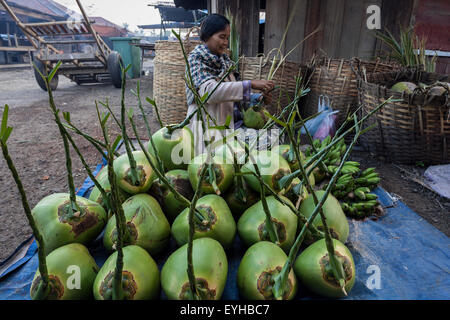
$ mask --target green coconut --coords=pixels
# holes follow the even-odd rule
[[[243,178],[242,184],[242,188],[238,188],[236,181],[231,188],[227,192],[224,196],[224,198],[230,209],[235,218],[239,218],[245,210],[260,200],[259,194],[250,188],[248,186]]]
[[[293,267],[295,273],[299,281],[311,291],[322,296],[330,298],[336,298],[345,297],[345,295],[333,274],[327,249],[325,238],[317,241],[305,249],[297,258]],[[336,239],[332,239],[336,256],[343,266],[345,286],[344,287],[347,294],[350,292],[355,282],[355,266],[352,254],[344,244]]]
[[[108,195],[111,191],[110,181],[109,183],[108,174],[108,166],[104,166],[99,172],[96,177],[96,179]],[[100,191],[95,185],[90,194],[89,199],[102,205],[105,210],[109,210],[108,209],[106,205],[106,201],[104,200]],[[123,202],[128,198],[132,196],[118,187],[120,201]]]
[[[165,170],[169,171],[176,169],[181,169],[186,170],[188,165],[194,157],[194,140],[192,132],[188,127],[184,127],[181,129],[174,130],[171,134],[165,126],[153,134],[152,138],[156,149],[160,158],[164,165]],[[148,142],[148,151],[155,156],[155,151],[151,142]]]
[[[170,238],[170,225],[159,204],[154,197],[147,194],[137,194],[127,199],[122,205],[126,221],[126,226],[130,236],[124,245],[137,245],[148,251],[151,255],[155,255],[159,253],[168,245]],[[104,246],[108,250],[112,250],[117,241],[116,215],[110,218],[106,227],[103,239]]]
[[[291,146],[287,144],[288,145],[278,145],[273,148],[272,147],[272,152],[276,152],[280,154],[289,164],[291,171],[295,171],[299,169],[299,164],[297,160],[294,152],[290,153]],[[300,151],[300,158],[302,163],[304,164],[306,156]]]
[[[274,278],[278,276],[287,260],[287,256],[285,252],[272,242],[262,241],[252,245],[245,253],[239,265],[237,273],[237,284],[240,295],[245,299],[250,300],[271,300],[275,299],[272,289],[274,284]],[[292,268],[288,275],[286,283],[286,291],[281,299],[285,300],[290,300],[294,298],[298,288],[297,280]]]
[[[188,167],[189,180],[193,189],[197,189],[201,171],[204,165],[210,165],[210,169],[207,170],[205,178],[200,186],[204,194],[208,194],[215,193],[220,195],[226,192],[228,188],[232,186],[235,171],[232,162],[225,161],[225,163],[219,158],[213,157],[210,164],[205,164],[207,158],[207,154],[203,153],[192,160]],[[210,180],[215,176],[215,182]]]
[[[349,232],[349,225],[346,217],[343,211],[339,202],[333,195],[329,194],[322,208],[326,219],[327,225],[333,238],[337,239],[343,243],[345,243],[347,240]],[[299,209],[300,213],[307,218],[311,216],[313,212],[315,207],[314,203],[314,199],[312,195],[308,195],[302,202]],[[313,221],[313,225],[318,229],[323,231],[323,226],[320,214],[319,213]],[[319,202],[325,193],[322,189],[315,192],[316,196]]]
[[[298,225],[298,218],[296,214],[291,211],[290,207],[280,202],[272,196],[266,198],[270,214],[279,239],[279,246],[286,252],[288,252],[294,243]],[[270,241],[270,239],[266,223],[266,215],[264,211],[262,201],[259,201],[247,209],[238,220],[237,227],[240,239],[248,246],[260,241]],[[293,207],[293,205],[289,199],[282,196],[279,197]]]
[[[122,287],[125,300],[147,300],[159,298],[160,290],[160,273],[157,264],[147,251],[136,245],[130,245],[123,248],[123,259],[122,282]],[[113,285],[118,253],[116,251],[110,255],[101,268],[96,278],[92,289],[96,300],[112,300],[113,296]]]
[[[156,174],[154,172],[143,151],[133,151],[132,153],[136,163],[136,168],[138,181],[133,182],[130,162],[127,154],[124,154],[115,159],[113,165],[115,174],[116,174],[118,186],[124,191],[130,194],[135,194],[147,192],[156,178]],[[150,155],[152,162],[156,164],[156,161],[152,155]]]
[[[158,178],[153,184],[149,192],[149,194],[156,198],[160,204],[165,214],[169,221],[173,221],[183,209],[187,208],[189,206],[182,201],[177,199],[172,191],[163,183]],[[194,192],[190,183],[188,172],[185,170],[176,169],[170,171],[165,174],[166,179],[171,183],[177,192],[184,196],[187,200],[191,200],[194,194]]]
[[[210,194],[204,196],[197,201],[196,208],[202,215],[205,220],[200,220],[200,217],[194,217],[194,239],[206,237],[212,238],[220,242],[225,249],[230,248],[235,238],[236,232],[236,223],[228,206],[224,199],[214,194]],[[189,208],[185,208],[183,212],[180,213],[173,223],[171,229],[171,234],[180,247],[188,242],[189,232]]]
[[[417,85],[411,82],[398,82],[391,87],[391,90],[397,92],[402,93],[404,92],[410,94],[414,92],[414,91],[417,87]]]
[[[291,184],[289,189],[285,194],[285,196],[295,204],[298,200],[300,195],[302,199],[306,198],[308,194],[306,186],[304,186],[299,178],[294,178]],[[314,177],[312,173],[310,176],[310,182],[313,187],[314,185]]]
[[[243,146],[237,140],[233,139],[226,144],[222,144],[215,148],[214,152],[215,154],[215,158],[220,159],[224,163],[234,164],[233,156],[236,156],[237,162],[239,164],[243,164],[245,157],[245,147],[246,143],[242,142]]]
[[[100,204],[83,197],[76,196],[76,201],[81,210],[72,216],[69,210],[71,204],[70,199],[70,195],[66,193],[57,193],[44,197],[32,210],[33,218],[39,231],[42,235],[45,246],[45,255],[57,248],[70,243],[79,243],[86,244],[95,239],[101,233],[107,222],[107,214]]]
[[[193,240],[192,261],[196,282],[197,290],[202,296],[202,300],[220,300],[225,287],[228,271],[228,263],[226,254],[223,248],[219,242],[211,238],[202,238]],[[188,244],[185,244],[170,255],[161,270],[161,284],[164,292],[169,300],[193,300],[193,296],[190,288],[190,284],[187,271],[187,262]]]
[[[243,119],[245,127],[258,130],[263,128],[266,123],[268,119],[266,115],[265,114],[267,111],[264,107],[260,106],[252,106],[247,109],[244,113]]]
[[[291,170],[289,164],[279,153],[267,150],[261,150],[263,151],[251,152],[264,182],[273,190],[278,193],[282,191],[279,185],[279,180],[286,175],[290,174]],[[243,164],[241,171],[245,174],[244,177],[249,186],[260,194],[261,188],[261,184],[257,177],[250,173],[255,173],[256,171],[250,157],[249,160],[244,166]],[[265,194],[269,195],[270,191],[265,187]],[[284,189],[288,190],[289,186]]]
[[[50,288],[49,295],[45,299],[52,300],[86,300],[92,298],[92,287],[99,269],[94,259],[90,254],[88,250],[84,245],[76,243],[71,243],[60,247],[51,252],[46,258],[46,264],[49,277],[49,284]],[[31,285],[30,294],[32,299],[36,299],[37,290],[42,280],[39,269],[36,272]]]

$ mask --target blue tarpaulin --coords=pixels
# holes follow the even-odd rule
[[[357,220],[349,219],[350,233],[347,245],[353,255],[356,267],[356,278],[355,285],[346,299],[363,300],[426,300],[433,299],[450,300],[450,242],[448,237],[431,225],[400,201],[393,200],[388,192],[380,187],[374,190],[385,209],[385,214],[377,220]],[[30,299],[29,291],[33,277],[38,267],[38,260],[35,241],[29,239],[16,251],[23,251],[21,260],[17,258],[17,252],[0,265],[0,300],[19,300]],[[221,299],[230,300],[240,300],[236,280],[239,263],[246,249],[237,236],[233,247],[227,252],[229,268],[226,288]],[[101,235],[87,247],[98,265],[102,265],[108,256],[103,247]],[[160,269],[169,256],[177,247],[172,239],[169,250],[159,256],[154,257]],[[300,285],[297,299],[321,299]],[[92,184],[88,178],[82,188],[78,191],[78,195],[87,195]],[[5,271],[2,267],[15,258],[16,262]],[[165,300],[164,294],[161,290],[161,298]]]

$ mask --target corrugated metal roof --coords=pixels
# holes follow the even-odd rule
[[[161,6],[157,5],[154,7],[159,10],[162,20],[166,21],[177,22],[195,22],[201,19],[207,15],[207,14],[201,11],[197,10],[187,10],[182,8],[178,8],[169,6]]]
[[[124,29],[119,29],[114,27],[94,24],[92,25],[94,29],[100,36],[105,37],[122,37],[126,35],[127,33],[128,32]]]
[[[113,23],[102,17],[89,17],[89,20],[94,20],[95,22],[92,26],[101,36],[106,37],[118,37],[126,35],[127,33],[126,29],[118,25]]]
[[[102,17],[98,16],[92,17],[94,16],[90,16],[89,19],[90,20],[94,20],[96,25],[99,25],[112,27],[120,29],[122,29],[122,27]]]
[[[42,13],[56,17],[60,17],[62,20],[67,18],[70,14],[70,10],[63,6],[58,4],[51,0],[7,0],[6,2],[10,5],[14,6],[15,4],[24,8],[37,11]]]
[[[175,6],[177,7],[181,7],[187,10],[188,10],[203,9],[201,10],[207,9],[207,0],[187,0],[189,1],[183,0],[174,0]]]

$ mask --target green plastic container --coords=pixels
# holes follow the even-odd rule
[[[132,66],[127,73],[128,77],[133,78],[139,78],[141,73],[141,49],[138,47],[131,44],[140,43],[140,38],[134,37],[111,37],[110,39],[113,44],[113,50],[119,52],[122,58],[125,67],[131,64]]]

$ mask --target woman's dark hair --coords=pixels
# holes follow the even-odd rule
[[[212,14],[207,16],[204,20],[201,25],[200,34],[200,39],[204,42],[206,42],[212,35],[225,29],[228,24],[229,26],[230,22],[227,18],[222,15],[218,14]]]

